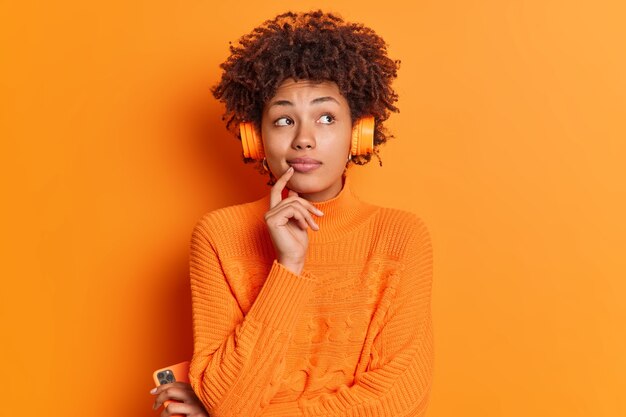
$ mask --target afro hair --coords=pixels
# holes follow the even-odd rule
[[[391,113],[400,111],[394,104],[398,98],[390,83],[396,78],[400,61],[388,58],[386,42],[371,29],[361,24],[345,22],[341,17],[318,10],[304,13],[287,12],[267,21],[239,39],[236,45],[230,45],[230,56],[220,66],[223,71],[220,82],[211,89],[215,98],[223,102],[226,109],[223,119],[227,121],[227,128],[238,137],[237,126],[241,121],[251,121],[259,128],[265,103],[273,97],[278,87],[286,79],[335,82],[349,104],[353,123],[362,116],[369,115],[374,117],[376,124],[374,135],[374,154],[380,159],[377,148],[393,136],[386,133],[383,123]],[[372,155],[361,155],[352,157],[352,162],[362,165],[370,161]],[[253,160],[243,158],[247,163]]]

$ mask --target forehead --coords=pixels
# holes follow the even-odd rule
[[[329,96],[334,98],[341,103],[348,103],[341,93],[336,83],[331,81],[322,81],[300,80],[296,81],[290,78],[282,82],[277,89],[273,97],[265,104],[270,104],[274,101],[283,99],[295,102],[298,101],[305,101],[317,98],[323,96]]]

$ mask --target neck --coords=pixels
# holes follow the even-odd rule
[[[318,202],[312,201],[313,204],[325,214],[319,217],[315,217],[315,221],[320,227],[320,231],[310,231],[309,236],[311,243],[316,243],[327,242],[335,240],[340,236],[353,230],[366,217],[370,214],[375,207],[361,201],[354,195],[350,186],[350,182],[348,178],[344,176],[343,186],[337,195],[330,199]]]

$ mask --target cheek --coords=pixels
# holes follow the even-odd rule
[[[265,155],[268,160],[278,160],[282,158],[285,154],[286,149],[282,145],[280,141],[266,141],[264,144]]]
[[[261,134],[261,139],[266,156],[269,161],[272,155],[276,154],[279,150],[277,146],[278,141],[270,134],[264,129]]]
[[[273,140],[264,140],[264,148],[265,156],[268,165],[270,169],[275,176],[279,173],[284,170],[284,165],[283,161],[286,159],[287,148],[282,141],[276,140],[276,138],[272,138]]]
[[[352,131],[351,127],[342,129],[339,139],[335,143],[336,151],[338,159],[345,159],[350,151],[352,139]]]

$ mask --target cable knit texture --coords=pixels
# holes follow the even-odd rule
[[[361,201],[353,194],[347,181],[338,196],[328,201],[314,204],[326,214],[316,219],[321,230],[309,232],[310,241],[303,273],[296,275],[278,263],[263,216],[269,207],[269,196],[250,203],[220,209],[206,214],[195,227],[191,243],[190,269],[193,315],[194,350],[190,372],[191,385],[212,416],[252,417],[259,416],[354,416],[383,417],[424,416],[429,401],[434,361],[431,311],[432,249],[428,230],[421,219],[408,212],[374,206]]]

